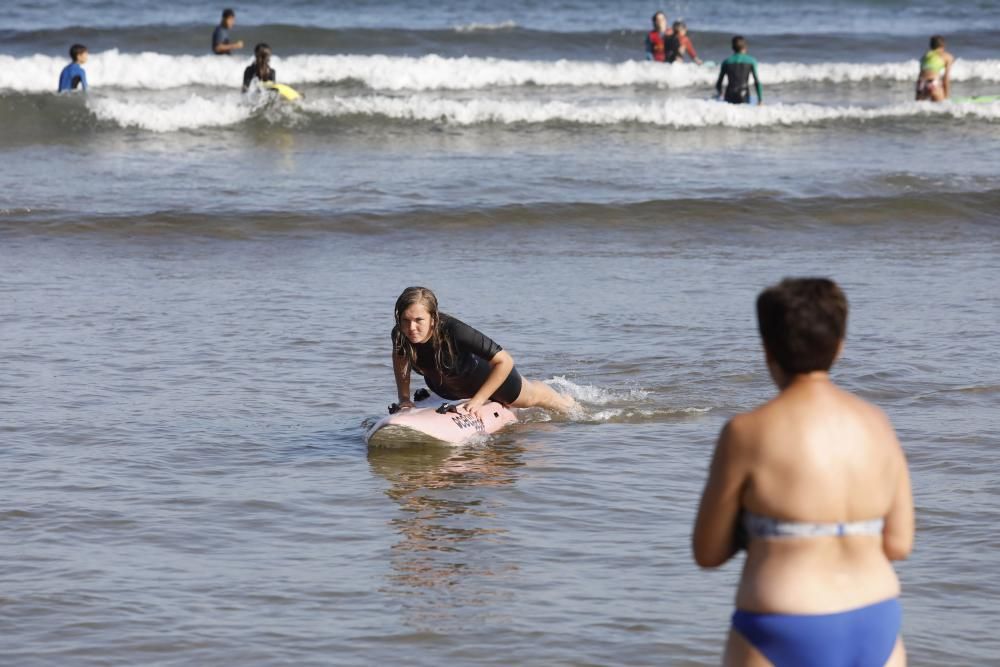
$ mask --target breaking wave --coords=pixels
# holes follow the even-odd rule
[[[449,58],[433,55],[418,57],[378,55],[297,55],[273,59],[281,81],[292,85],[359,84],[376,91],[482,90],[503,87],[543,86],[548,87],[601,88],[646,87],[668,89],[713,86],[717,75],[717,68],[690,64],[665,65],[634,60],[616,63],[576,60],[542,61],[468,57]],[[211,56],[186,56],[151,53],[127,54],[114,50],[92,55],[86,69],[92,87],[159,90],[196,86],[232,88],[240,84],[245,61]],[[776,62],[760,64],[760,75],[765,85],[807,83],[855,83],[880,81],[901,82],[914,80],[918,66],[916,60],[881,64]],[[0,91],[39,92],[52,91],[65,59],[42,55],[22,57],[0,55]],[[951,75],[954,81],[1000,82],[1000,60],[958,60]]]

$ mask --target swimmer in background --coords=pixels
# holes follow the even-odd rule
[[[699,65],[703,64],[703,60],[699,59],[692,43],[689,37],[686,24],[682,21],[675,21],[672,28],[672,35],[667,40],[665,44],[665,62],[672,63],[679,60],[683,61],[686,55],[695,63]]]
[[[666,14],[661,11],[657,11],[652,17],[653,30],[648,33],[645,40],[646,54],[646,59],[659,62],[666,62],[666,43],[673,35],[673,30],[668,24],[668,20]]]
[[[900,584],[891,562],[908,557],[914,540],[914,507],[906,458],[890,422],[879,408],[835,385],[828,372],[843,350],[848,316],[847,298],[833,281],[822,278],[787,279],[759,294],[756,308],[766,365],[779,393],[754,410],[732,417],[719,435],[698,512],[692,540],[694,560],[703,568],[720,567],[743,549],[747,549],[723,662],[727,665],[774,665],[778,667],[808,665],[904,665],[906,659],[901,636]]]
[[[212,52],[218,55],[232,55],[232,51],[242,49],[244,45],[242,39],[235,42],[230,42],[229,36],[229,32],[235,24],[235,13],[233,9],[227,8],[223,10],[220,24],[215,29],[212,36]]]
[[[757,61],[751,56],[747,54],[747,43],[744,37],[737,35],[732,38],[732,49],[735,53],[722,63],[719,76],[716,85],[716,91],[719,97],[732,104],[750,104],[749,78],[752,74],[756,91],[758,105],[763,105],[762,90],[757,70]],[[723,79],[728,81],[723,95]]]
[[[66,92],[75,90],[79,86],[82,90],[86,91],[88,87],[86,73],[82,65],[86,64],[88,59],[88,52],[87,47],[81,44],[75,44],[70,47],[69,52],[72,62],[61,71],[58,84],[58,92]]]
[[[260,43],[255,46],[254,52],[255,58],[254,62],[245,69],[243,77],[243,84],[242,89],[245,94],[248,91],[253,80],[255,79],[262,83],[267,82],[276,83],[276,72],[270,65],[270,59],[272,54],[270,46],[265,43]]]
[[[421,287],[408,287],[398,298],[395,305],[395,325],[392,331],[392,359],[400,408],[414,408],[410,391],[411,370],[423,375],[428,387],[435,393],[448,400],[470,399],[458,408],[461,413],[474,414],[489,401],[520,408],[538,407],[565,413],[570,412],[578,404],[570,397],[559,393],[544,383],[522,378],[515,366],[511,355],[488,337],[460,320],[439,311],[437,298],[431,290]]]
[[[945,50],[945,39],[939,35],[935,35],[930,38],[929,49],[922,58],[920,64],[920,72],[916,86],[916,100],[939,102],[947,99],[950,95],[950,70],[956,58]]]

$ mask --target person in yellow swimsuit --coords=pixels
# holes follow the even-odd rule
[[[920,72],[916,86],[916,100],[939,102],[947,99],[950,95],[950,71],[955,60],[954,56],[945,50],[945,39],[939,35],[935,35],[930,38],[929,49],[922,58],[920,64]]]

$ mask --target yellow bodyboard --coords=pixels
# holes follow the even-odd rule
[[[283,84],[268,82],[264,82],[263,87],[273,90],[286,100],[293,101],[301,99],[302,96],[299,92],[287,85]]]

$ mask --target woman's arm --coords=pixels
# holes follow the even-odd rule
[[[401,407],[413,407],[414,405],[410,397],[410,382],[411,372],[408,359],[394,351],[392,356],[393,358],[393,366],[397,391],[398,402]]]
[[[894,493],[893,502],[886,516],[883,531],[883,550],[887,558],[891,560],[901,560],[907,558],[912,550],[914,540],[915,526],[914,510],[910,477],[904,454],[901,447],[897,444],[901,468]]]
[[[694,62],[698,64],[702,64],[702,62],[699,58],[691,40],[688,35],[684,35],[680,40],[685,52],[690,58]]]
[[[739,417],[730,420],[721,433],[716,447],[696,519],[692,541],[693,558],[700,567],[709,568],[720,566],[736,554],[740,547],[736,539],[736,529],[741,507],[741,496],[748,477],[748,466],[746,462],[745,448],[739,437]]]
[[[491,370],[486,380],[473,397],[459,408],[464,412],[472,413],[487,402],[492,395],[496,392],[507,379],[514,367],[514,362],[510,354],[504,350],[499,350],[489,362]]]

